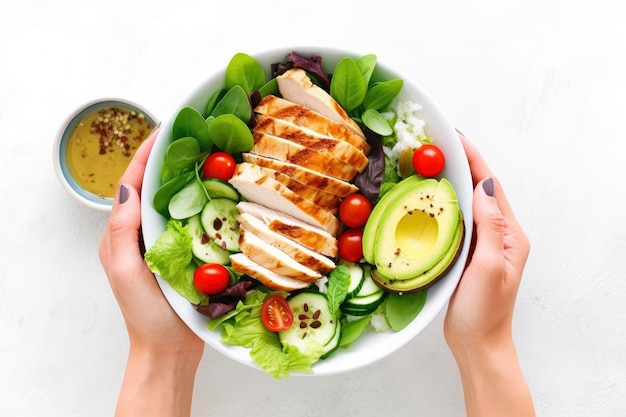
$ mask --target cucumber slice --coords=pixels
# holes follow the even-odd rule
[[[209,178],[202,181],[205,187],[210,198],[226,198],[236,202],[240,201],[240,196],[236,189],[231,185],[227,182],[216,178]]]
[[[223,249],[231,252],[235,252],[239,251],[239,224],[235,217],[240,213],[234,201],[226,198],[215,198],[208,201],[205,205],[200,215],[200,221],[203,228],[212,240]]]
[[[224,265],[230,264],[230,260],[229,258],[230,252],[224,250],[213,241],[205,231],[202,226],[200,220],[200,215],[194,215],[188,219],[189,232],[192,237],[192,251],[194,256],[204,263],[218,263]]]
[[[334,352],[339,348],[340,344],[339,344],[341,337],[341,326],[340,321],[336,320],[336,326],[334,335],[328,343],[324,347],[324,352],[320,359],[326,359]]]
[[[377,293],[383,291],[375,282],[371,277],[370,273],[371,267],[367,264],[364,268],[364,280],[363,284],[358,292],[355,296],[361,297],[366,296]]]
[[[338,321],[329,308],[328,301],[325,295],[321,293],[303,292],[290,297],[288,301],[294,316],[294,321],[290,329],[280,332],[279,337],[282,344],[293,346],[305,354],[319,354],[320,356],[332,349],[332,341],[337,331]]]
[[[383,301],[387,293],[381,290],[369,295],[353,297],[347,300],[342,304],[341,309],[344,313],[356,316],[363,316],[374,312]]]
[[[348,286],[347,293],[347,298],[354,297],[361,289],[363,285],[364,281],[364,272],[359,264],[342,260],[338,265],[343,265],[347,267],[349,271],[350,275],[350,282]]]

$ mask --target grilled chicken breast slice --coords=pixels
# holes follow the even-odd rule
[[[250,153],[243,153],[242,157],[244,161],[257,165],[272,169],[288,176],[301,183],[305,184],[309,187],[318,189],[341,198],[358,191],[357,187],[350,183],[295,164],[290,163],[276,159]]]
[[[255,144],[250,152],[271,158],[273,158],[292,163],[347,181],[352,180],[358,172],[354,167],[334,158],[327,154],[306,147],[286,139],[264,133],[254,132],[253,135]]]
[[[293,240],[310,249],[331,257],[336,257],[338,253],[337,242],[336,238],[326,230],[320,227],[311,225],[286,214],[268,208],[260,204],[243,201],[237,204],[238,209],[242,213],[251,215],[261,220],[270,230]]]
[[[269,175],[303,198],[308,200],[322,208],[329,211],[335,215],[341,202],[341,198],[333,194],[309,186],[296,180],[288,175],[272,169],[271,168],[261,167]]]
[[[287,100],[309,108],[331,119],[345,124],[352,130],[364,137],[364,134],[356,122],[350,117],[337,101],[333,98],[323,89],[312,82],[304,70],[298,68],[294,68],[289,70],[277,77],[278,86],[281,96]]]
[[[280,137],[294,142],[306,147],[329,155],[345,163],[354,167],[358,172],[362,172],[366,167],[368,163],[367,156],[360,150],[351,144],[319,133],[315,131],[313,126],[309,127],[299,126],[276,117],[262,115],[257,120],[252,130],[255,132],[265,133]]]
[[[260,203],[267,207],[287,214],[309,224],[321,227],[333,235],[337,233],[340,225],[338,220],[332,213],[305,199],[295,193],[270,175],[260,166],[244,162],[237,165],[233,176],[229,181],[246,200]]]
[[[311,283],[316,281],[322,277],[320,273],[301,264],[284,252],[265,241],[250,231],[242,228],[239,242],[240,250],[253,261],[263,267],[280,275],[306,282]]]
[[[246,236],[249,231],[267,243],[287,254],[297,262],[323,275],[325,275],[334,269],[336,265],[331,259],[318,252],[307,247],[291,239],[271,230],[262,220],[248,213],[241,213],[237,217],[241,230],[245,230]]]
[[[263,267],[250,259],[243,253],[238,253],[230,255],[231,265],[232,269],[238,273],[247,275],[257,280],[269,288],[281,291],[291,291],[308,288],[309,283],[292,278],[279,275],[274,272]]]
[[[302,105],[295,103],[273,95],[268,95],[261,100],[254,110],[258,114],[270,116],[287,121],[296,125],[309,128],[327,136],[350,143],[366,154],[369,153],[370,148],[364,136],[355,132],[349,128],[342,122],[338,122],[327,117]]]

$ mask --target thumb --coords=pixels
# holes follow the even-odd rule
[[[141,221],[140,214],[140,199],[138,191],[132,186],[128,184],[122,183],[119,187],[109,220],[110,246],[111,259],[117,260],[119,265],[132,265],[136,257],[140,256],[139,243],[139,230]]]
[[[489,177],[479,182],[476,187],[474,192],[473,207],[474,221],[476,225],[476,245],[472,259],[472,263],[475,265],[495,266],[503,262],[503,258],[502,254],[504,245],[505,220],[495,197],[495,182],[493,178]]]

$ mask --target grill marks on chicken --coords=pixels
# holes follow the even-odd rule
[[[314,111],[303,105],[298,104],[273,95],[269,95],[261,100],[254,110],[257,114],[269,116],[291,123],[297,126],[303,127],[314,130],[320,134],[344,141],[351,144],[361,151],[367,154],[370,148],[363,134],[354,131],[341,122],[334,121],[321,114]]]
[[[292,69],[277,78],[281,96],[267,96],[254,108],[257,118],[252,128],[254,143],[252,150],[242,155],[243,162],[238,165],[230,182],[247,201],[239,202],[240,244],[241,253],[230,256],[234,271],[251,276],[270,288],[289,291],[306,287],[334,269],[334,259],[338,252],[336,239],[340,226],[336,213],[342,198],[359,190],[350,181],[367,167],[369,147],[360,128],[328,93],[312,83],[303,70]]]

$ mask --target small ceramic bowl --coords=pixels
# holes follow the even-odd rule
[[[79,107],[65,120],[58,131],[53,150],[53,162],[58,179],[67,192],[75,199],[86,206],[103,211],[109,211],[112,206],[117,183],[140,143],[146,138],[157,122],[156,118],[143,107],[131,101],[118,98],[103,98],[91,101]]]

